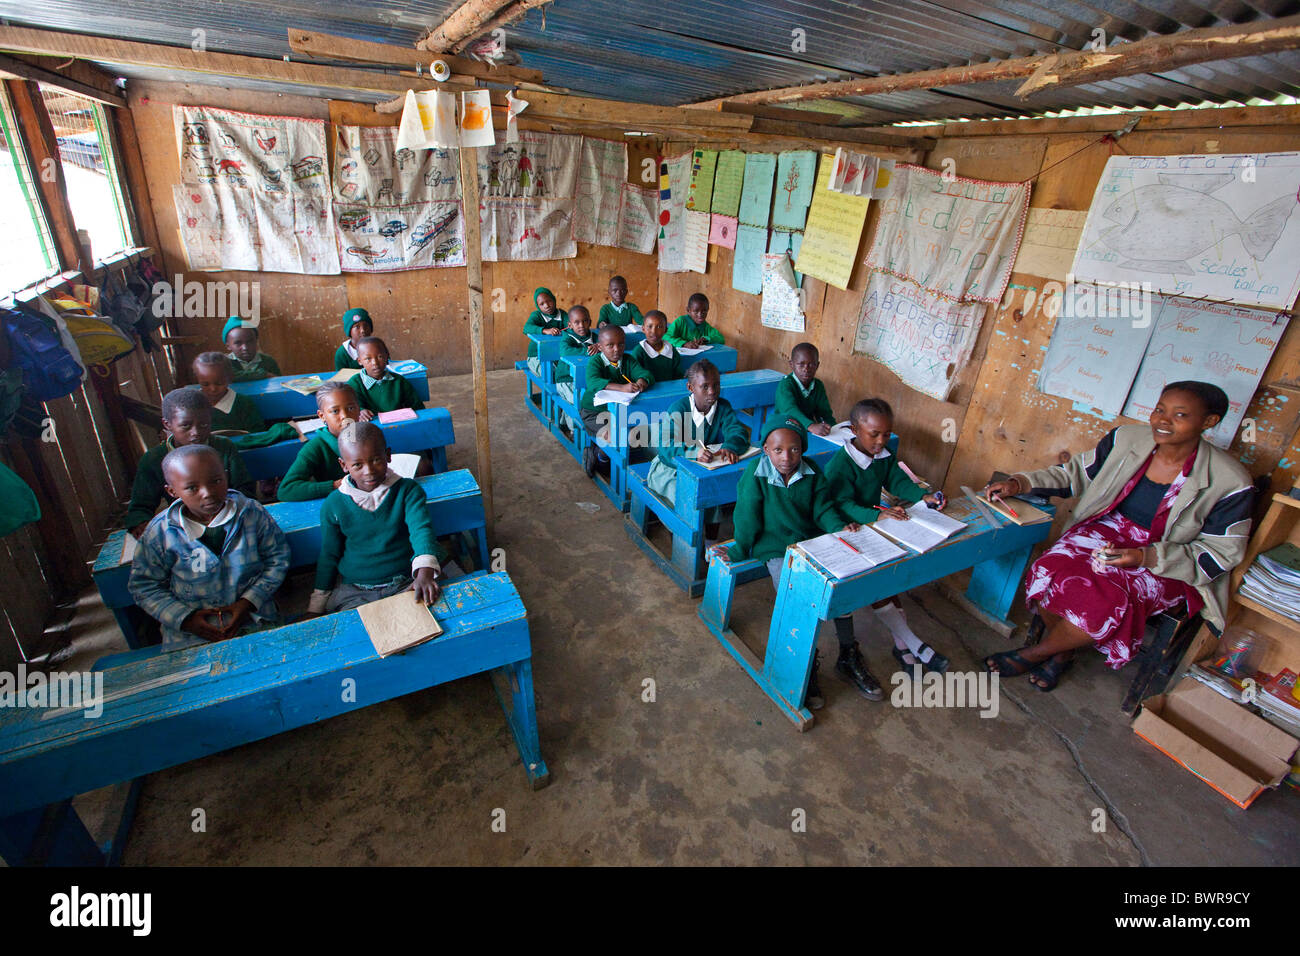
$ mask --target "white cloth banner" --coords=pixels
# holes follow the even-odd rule
[[[520,130],[519,142],[498,144],[479,152],[479,176],[481,193],[484,198],[572,198],[575,194],[582,140],[581,136]]]
[[[481,257],[486,261],[550,260],[577,257],[577,248],[573,233],[574,203],[573,199],[483,199],[480,208],[481,238]]]
[[[578,176],[576,186],[575,237],[578,241],[608,246],[617,246],[619,237],[619,212],[623,193],[622,186],[627,182],[627,144],[583,137],[582,141]]]
[[[661,164],[661,184],[659,206],[659,271],[672,272],[687,272],[685,252],[685,223],[686,201],[691,178],[692,154],[687,153]]]
[[[334,203],[334,210],[342,270],[350,272],[386,272],[420,268],[464,266],[465,256],[460,202],[446,201],[393,206],[371,206],[356,204]]]
[[[907,163],[895,167],[865,265],[911,281],[936,295],[960,302],[998,302],[1005,291],[1021,240],[1030,197],[1029,184],[985,181],[947,175]]]
[[[418,92],[407,90],[396,141],[398,148],[417,150],[432,148],[457,148],[460,141],[455,116],[455,98],[453,94],[437,91],[424,91]]]
[[[658,226],[657,219],[658,191],[654,189],[641,189],[629,183],[623,183],[618,228],[618,247],[646,254],[654,252]]]
[[[492,118],[490,90],[474,90],[461,92],[460,147],[492,147],[495,143],[495,135]]]
[[[460,196],[458,177],[458,152],[451,148],[408,149],[397,145],[398,130],[394,127],[366,127],[338,125],[336,130],[333,184],[335,201],[373,205],[396,205],[443,200],[458,200]]]

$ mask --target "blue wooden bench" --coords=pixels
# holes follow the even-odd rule
[[[316,414],[315,394],[303,394],[283,387],[283,383],[312,375],[324,380],[330,378],[335,372],[324,372],[282,376],[266,379],[232,383],[232,388],[237,392],[252,398],[262,416],[267,422],[312,416]],[[420,398],[427,403],[430,399],[427,368],[416,360],[404,360],[391,363],[389,367],[395,374],[400,375],[410,381]]]
[[[489,671],[530,785],[536,790],[549,782],[549,772],[540,752],[531,667],[531,645],[525,608],[507,574],[477,574],[447,584],[432,610],[445,632],[438,638],[384,659],[376,654],[355,609],[223,641],[151,648],[104,661],[102,716],[88,719],[82,710],[0,709],[0,854],[10,865],[53,864],[101,865],[121,849],[97,846],[69,804],[72,797],[473,674]],[[352,680],[353,694],[341,693],[344,679]]]
[[[374,423],[383,430],[390,450],[394,453],[413,453],[432,452],[432,466],[435,472],[447,471],[446,448],[455,443],[454,429],[450,412],[444,408],[427,408],[416,412],[416,419],[386,424]],[[295,459],[303,443],[295,438],[263,447],[240,449],[240,454],[252,478],[256,480],[282,478]]]
[[[481,491],[474,477],[468,470],[460,470],[416,478],[426,492],[431,521],[439,536],[468,532],[474,535],[477,547],[476,561],[480,570],[489,566],[489,554],[485,531],[485,515]],[[128,587],[131,565],[121,563],[122,548],[125,540],[125,529],[112,532],[101,548],[93,564],[92,575],[104,605],[112,611],[129,646],[139,647],[139,639],[130,610],[136,605]],[[291,553],[291,569],[315,564],[321,544],[319,517],[324,498],[299,502],[280,502],[266,506],[267,510],[287,537]]]
[[[631,465],[628,474],[630,510],[625,520],[625,531],[643,552],[675,583],[692,597],[699,596],[704,590],[706,565],[704,559],[704,512],[709,508],[736,503],[739,480],[750,460],[710,470],[689,459],[678,458],[677,462],[678,478],[674,505],[669,503],[647,487],[646,482],[652,462]],[[840,448],[838,444],[810,433],[807,456],[823,468]],[[664,556],[649,538],[649,528],[652,518],[658,518],[672,538],[670,555]],[[890,437],[889,448],[896,453],[899,437],[895,434]]]
[[[703,599],[697,614],[723,647],[801,731],[810,728],[815,718],[803,704],[813,661],[819,623],[969,568],[973,574],[965,596],[980,609],[1005,623],[1035,545],[1047,538],[1052,522],[1021,526],[1010,523],[994,528],[965,499],[950,502],[946,513],[969,524],[965,531],[923,554],[912,553],[848,578],[836,579],[794,546],[786,550],[764,656],[760,661],[729,627],[736,585],[767,576],[766,563],[754,560],[731,562],[722,544],[708,552],[708,571]]]

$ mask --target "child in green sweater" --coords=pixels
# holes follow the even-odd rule
[[[778,384],[775,400],[775,414],[796,419],[811,433],[821,436],[827,435],[836,422],[824,385],[816,376],[819,365],[819,352],[813,344],[805,342],[795,346],[788,361],[792,372]]]
[[[568,356],[595,355],[598,350],[596,337],[591,333],[591,320],[589,312],[585,306],[575,305],[568,310],[568,327],[561,336],[560,353],[561,358]],[[573,384],[573,376],[568,363],[558,360],[555,364],[554,377],[557,393],[569,403],[576,403]],[[576,423],[564,412],[564,423],[572,433]]]
[[[710,308],[708,297],[701,293],[694,293],[688,300],[687,312],[676,319],[665,334],[665,339],[678,348],[698,348],[705,345],[720,345],[726,343],[723,334],[707,322],[707,316]]]
[[[640,393],[654,384],[654,377],[634,356],[624,354],[625,334],[621,327],[610,325],[600,330],[597,341],[598,351],[589,358],[586,371],[586,386],[579,409],[583,424],[589,435],[595,437],[607,423],[609,412],[602,407],[598,412],[595,401],[596,393],[607,388],[614,391]],[[594,478],[597,463],[608,463],[608,457],[593,443],[588,443],[583,452],[584,469],[589,478]]]
[[[342,315],[342,325],[346,338],[336,351],[334,359],[335,370],[339,371],[347,368],[356,369],[361,368],[357,353],[357,345],[361,339],[373,335],[373,322],[365,308],[350,308]]]
[[[138,462],[129,507],[122,524],[138,538],[163,501],[166,482],[162,468],[163,459],[174,449],[194,444],[208,445],[217,453],[225,468],[229,486],[251,496],[253,483],[235,445],[227,438],[211,435],[211,407],[201,392],[192,388],[180,388],[167,393],[162,402],[162,423],[165,440],[145,453]]]
[[[941,510],[947,502],[941,493],[927,494],[900,468],[897,459],[887,448],[893,425],[893,409],[882,398],[859,401],[852,409],[849,424],[854,437],[832,457],[825,470],[831,494],[846,517],[863,525],[872,523],[881,515],[903,520],[910,520],[904,507],[881,507],[881,491],[885,491],[909,505],[924,501],[931,507]],[[908,625],[899,599],[895,597],[871,605],[877,617],[889,630],[894,640],[893,655],[909,676],[918,662],[926,672],[944,673],[949,660],[919,638]]]
[[[408,590],[414,591],[414,599],[427,606],[438,600],[442,570],[437,539],[429,515],[426,494],[417,481],[401,477],[389,469],[390,452],[380,429],[372,424],[356,423],[346,426],[338,437],[339,463],[346,474],[337,488],[326,498],[321,510],[322,544],[308,613],[315,614],[349,609]]]
[[[625,278],[620,275],[615,275],[609,280],[608,289],[609,302],[602,305],[598,314],[598,328],[611,324],[623,327],[630,325],[642,325],[643,318],[637,306],[626,301],[628,290]]]
[[[650,310],[643,319],[644,340],[634,349],[637,358],[654,376],[656,382],[679,380],[685,377],[680,355],[675,347],[664,339],[667,326],[666,314],[658,310]]]
[[[239,316],[230,316],[223,329],[222,338],[229,350],[228,357],[232,365],[233,381],[237,382],[259,380],[282,375],[281,370],[274,358],[259,350],[259,333],[256,325],[246,325]]]
[[[212,408],[211,418],[213,430],[219,432],[232,432],[255,433],[265,431],[266,425],[254,401],[250,398],[237,392],[230,387],[233,377],[233,372],[228,357],[223,353],[212,351],[201,353],[192,364],[192,371],[198,388]]]
[[[826,533],[858,530],[861,524],[846,520],[829,490],[827,479],[815,464],[802,458],[807,449],[807,433],[796,419],[773,416],[762,430],[763,454],[747,467],[740,480],[734,516],[735,541],[727,553],[731,560],[757,559],[765,561],[775,589],[778,585],[787,546]],[[854,636],[851,613],[833,620],[840,650],[835,670],[869,700],[883,700],[883,690],[867,669]],[[820,652],[816,653],[805,700],[810,708],[819,709],[824,703],[818,679]]]
[[[355,423],[359,418],[361,411],[356,394],[350,385],[336,382],[327,382],[315,392],[318,414],[325,423],[325,428],[317,429],[301,448],[280,484],[278,491],[279,498],[284,501],[301,501],[323,498],[340,485],[344,474],[339,462],[338,436],[345,425]]]
[[[369,422],[379,413],[405,408],[419,410],[425,407],[412,385],[406,378],[387,371],[390,358],[389,350],[383,340],[377,337],[366,337],[357,342],[357,357],[363,369],[348,382],[357,396],[361,409],[359,421]]]
[[[550,335],[558,335],[562,334],[568,322],[566,310],[559,309],[553,293],[547,287],[538,287],[534,292],[535,308],[526,319],[523,330],[525,335],[538,333]],[[527,364],[536,376],[541,377],[540,363],[537,359],[537,344],[530,339],[527,355]]]

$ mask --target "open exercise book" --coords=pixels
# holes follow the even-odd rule
[[[1045,521],[1050,521],[1052,516],[1018,497],[994,500],[982,494],[977,497],[996,512],[1008,520],[1020,525],[1033,524]]]
[[[306,395],[314,394],[325,383],[318,377],[310,376],[295,379],[281,383],[281,387],[287,389]]]
[[[923,502],[918,502],[907,509],[909,520],[903,521],[885,516],[881,517],[870,527],[919,553],[929,550],[965,528],[966,524],[930,508]]]
[[[713,347],[711,344],[706,344],[696,348],[677,347],[677,351],[684,355],[697,355],[709,350]]]
[[[309,419],[291,421],[290,424],[298,433],[301,441],[307,441],[312,433],[327,426],[323,419],[318,417]]]
[[[727,463],[720,459],[715,459],[708,463],[696,460],[696,464],[708,470],[715,470],[722,467],[725,467]],[[738,462],[749,458],[759,453],[761,449],[759,447],[751,445],[747,450],[738,456]],[[722,444],[718,443],[705,446],[711,453],[716,453],[722,449]]]
[[[596,392],[593,398],[593,402],[598,405],[611,403],[622,404],[631,404],[639,394],[638,392],[626,392],[606,388]]]
[[[377,653],[382,657],[403,651],[442,634],[442,628],[434,617],[430,608],[417,601],[413,591],[404,591],[395,595],[360,606],[357,611]]]
[[[865,571],[907,553],[884,537],[867,528],[854,532],[841,532],[825,534],[815,538],[799,542],[797,546],[835,577],[842,578]]]

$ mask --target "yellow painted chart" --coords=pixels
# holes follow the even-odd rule
[[[868,197],[847,195],[829,190],[828,185],[833,159],[831,155],[822,155],[803,240],[795,267],[798,272],[818,278],[840,289],[847,289],[851,276],[870,201]]]

